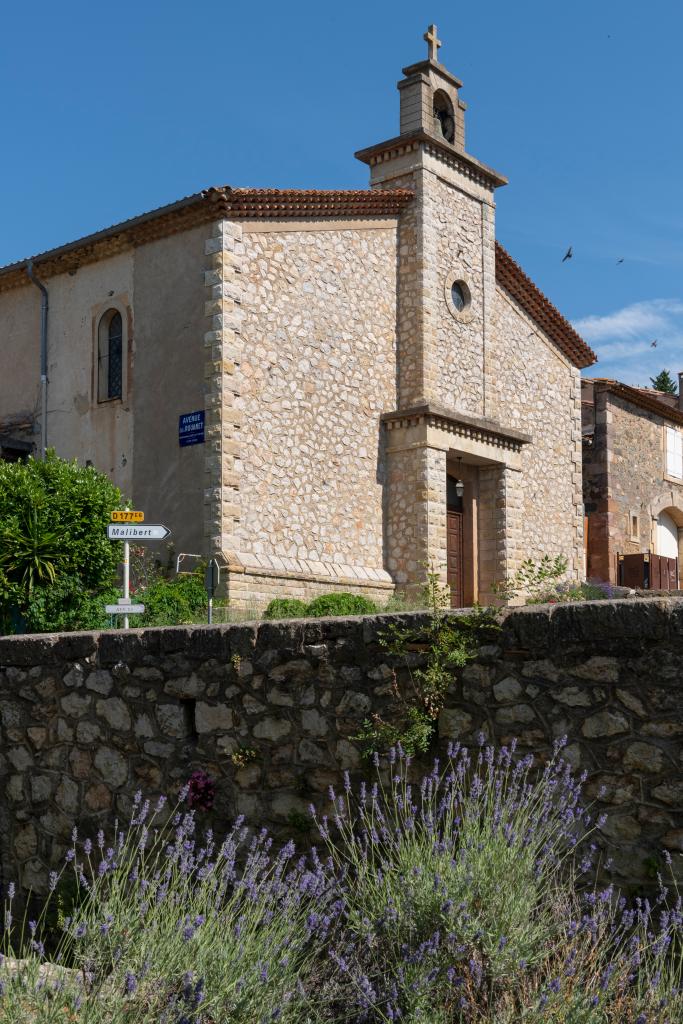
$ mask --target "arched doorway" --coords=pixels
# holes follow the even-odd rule
[[[659,558],[662,568],[662,579],[665,570],[668,574],[668,585],[662,582],[662,589],[680,589],[683,546],[683,502],[675,491],[664,491],[655,497],[650,504],[652,519],[651,549]]]
[[[678,527],[672,516],[666,511],[661,511],[657,519],[656,524],[655,548],[658,555],[670,558],[678,558],[679,551],[678,532]]]

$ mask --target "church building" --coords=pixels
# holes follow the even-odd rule
[[[368,189],[333,191],[215,187],[0,270],[0,454],[12,458],[47,447],[105,471],[149,520],[170,527],[176,550],[220,559],[228,597],[237,606],[262,605],[275,596],[309,597],[341,588],[379,599],[420,586],[432,564],[450,585],[454,607],[489,600],[493,583],[512,573],[525,558],[566,555],[571,579],[584,576],[580,369],[594,362],[594,353],[496,240],[494,195],[507,179],[467,152],[462,84],[439,60],[436,28],[427,31],[428,58],[405,68],[399,84],[400,119],[396,136],[355,153],[369,169]]]

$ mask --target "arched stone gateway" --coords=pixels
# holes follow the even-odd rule
[[[683,562],[683,500],[675,491],[667,491],[659,494],[650,504],[650,510],[652,518],[651,549],[654,553],[664,558],[678,560],[677,570],[676,587],[680,589],[681,566]]]

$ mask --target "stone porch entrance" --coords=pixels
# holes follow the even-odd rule
[[[529,436],[500,426],[491,420],[457,414],[430,404],[383,416],[387,460],[386,565],[400,591],[417,591],[423,583],[427,566],[433,566],[452,590],[452,606],[468,606],[493,600],[492,585],[517,569],[523,558],[521,539],[521,447],[531,440]],[[455,482],[461,482],[461,495],[456,493]]]

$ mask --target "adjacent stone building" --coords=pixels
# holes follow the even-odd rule
[[[683,534],[683,400],[677,396],[651,389],[631,387],[614,380],[586,378],[582,382],[584,465],[584,497],[587,522],[587,573],[590,578],[652,589],[677,589],[680,581],[680,559]]]
[[[310,191],[216,187],[34,258],[0,269],[0,431],[11,454],[36,441],[46,422],[41,416],[39,279],[49,294],[47,341],[47,445],[106,470],[149,519],[172,528],[177,549],[221,558],[229,598],[239,605],[344,588],[379,597],[419,585],[429,562],[444,573],[457,606],[488,599],[494,580],[504,578],[526,557],[566,554],[572,579],[584,574],[579,369],[594,362],[593,353],[496,240],[494,192],[506,179],[467,153],[461,83],[439,61],[435,28],[426,33],[429,58],[403,70],[399,135],[355,154],[371,168],[369,190]]]

